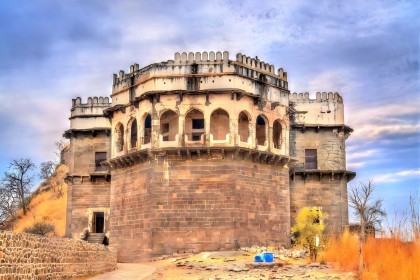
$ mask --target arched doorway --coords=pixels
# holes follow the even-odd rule
[[[175,112],[171,110],[167,110],[161,115],[160,120],[160,133],[162,136],[162,140],[165,141],[175,141],[176,136],[178,133],[178,116]]]
[[[187,113],[185,120],[184,132],[187,137],[188,141],[198,141],[202,140],[202,136],[204,135],[205,129],[204,116],[203,114],[200,110],[194,109]]]
[[[256,120],[256,138],[258,145],[264,146],[267,139],[267,130],[268,124],[267,120],[264,115],[259,115]]]
[[[229,116],[229,115],[225,110],[221,109],[216,109],[218,110],[213,111],[210,118],[210,132],[213,136],[214,141],[215,140],[225,140],[228,133],[230,133]]]

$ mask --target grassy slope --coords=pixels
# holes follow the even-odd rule
[[[50,179],[49,179],[34,192],[34,196],[29,205],[30,212],[23,216],[22,210],[18,210],[18,215],[22,217],[15,223],[14,232],[22,232],[24,228],[30,226],[36,222],[46,222],[55,225],[55,232],[57,236],[63,237],[65,233],[66,217],[67,189],[67,184],[63,182],[68,170],[67,165],[60,165]],[[57,189],[61,184],[63,195],[57,198]]]

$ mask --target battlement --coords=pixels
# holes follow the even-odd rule
[[[78,98],[72,99],[72,106],[71,108],[72,110],[77,108],[90,107],[110,107],[111,105],[111,103],[109,101],[109,97],[90,97],[88,98],[86,103],[82,103],[82,99],[80,97],[76,97]]]
[[[223,52],[223,54],[219,51],[215,52],[211,51],[209,53],[205,52],[202,53],[198,52],[195,53],[191,52],[188,53],[184,52],[180,54],[178,52],[174,54],[174,61],[171,60],[167,61],[168,65],[174,65],[197,64],[205,64],[226,63],[226,65],[229,61],[229,53],[226,51]]]
[[[82,99],[80,97],[76,97],[78,98],[72,99],[71,116],[71,118],[79,117],[96,116],[103,116],[103,110],[107,108],[111,107],[112,104],[109,102],[109,98],[107,97],[90,97],[88,98],[86,103],[82,103]]]
[[[216,52],[212,51],[208,52],[204,52],[184,52],[180,53],[178,52],[174,54],[174,59],[159,63],[152,64],[140,69],[139,64],[136,63],[130,66],[130,73],[120,70],[118,74],[113,74],[113,85],[122,84],[126,83],[125,86],[129,86],[130,77],[136,79],[141,75],[145,75],[158,72],[165,75],[196,74],[235,73],[242,75],[244,72],[249,73],[244,75],[255,79],[259,78],[261,73],[283,81],[277,82],[272,81],[273,84],[287,88],[287,72],[284,72],[282,68],[278,69],[276,75],[274,66],[259,60],[258,57],[254,58],[238,53],[236,56],[236,61],[229,60],[229,52],[225,51],[223,53],[219,51]],[[211,71],[205,65],[211,65]],[[176,69],[172,66],[180,67]],[[189,69],[193,66],[194,70]],[[249,69],[249,71],[244,70]]]
[[[259,71],[261,71],[276,77],[282,80],[287,81],[287,72],[284,72],[282,68],[277,69],[277,76],[276,74],[274,65],[269,64],[259,60],[258,57],[254,58],[238,53],[236,56],[236,62],[238,62],[249,68]]]
[[[290,95],[290,101],[293,102],[308,102],[312,103],[319,102],[328,102],[343,103],[343,100],[339,93],[335,92],[336,93],[328,92],[317,92],[316,94],[316,98],[314,99],[310,99],[308,91],[304,93],[294,93]]]

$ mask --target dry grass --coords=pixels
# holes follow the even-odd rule
[[[392,279],[420,279],[420,242],[403,242],[396,236],[389,238],[369,238],[364,246],[364,260],[365,268],[360,274],[360,279],[379,279],[383,280]],[[338,268],[353,271],[357,271],[358,265],[359,248],[358,237],[345,232],[341,237],[331,239],[328,243],[327,249],[323,252],[322,256],[326,261],[335,263]]]
[[[66,217],[67,191],[67,186],[64,182],[64,178],[68,170],[67,166],[63,165],[60,165],[53,176],[48,180],[46,185],[40,187],[32,199],[29,205],[30,210],[25,216],[20,209],[17,214],[22,217],[15,223],[13,231],[16,232],[22,232],[24,228],[33,225],[34,223],[43,221],[55,225],[55,234],[58,236],[63,237],[65,233]],[[57,189],[61,184],[63,196],[57,197]]]

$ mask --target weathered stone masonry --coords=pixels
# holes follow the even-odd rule
[[[242,245],[271,243],[276,244],[289,242],[289,209],[288,170],[249,161],[221,159],[183,160],[169,159],[165,158],[151,161],[118,170],[112,176],[111,238],[118,240],[119,258],[130,261],[153,254],[162,254],[175,252],[235,249]]]
[[[241,54],[231,61],[227,52],[175,53],[174,59],[140,68],[138,64],[131,65],[129,73],[122,71],[113,75],[111,101],[106,97],[90,98],[84,104],[80,98],[73,99],[70,128],[64,135],[71,140],[66,157],[69,163],[68,187],[67,236],[78,237],[84,228],[109,234],[111,244],[117,247],[119,261],[133,261],[159,254],[180,251],[195,251],[229,249],[257,244],[290,246],[290,227],[299,208],[310,206],[321,207],[329,214],[326,222],[329,233],[338,233],[348,222],[347,195],[347,182],[356,175],[345,168],[345,141],[352,131],[344,122],[344,107],[342,97],[336,93],[317,93],[316,99],[310,99],[308,94],[290,94],[287,73],[280,67],[276,72],[274,66]]]
[[[0,279],[29,279],[33,280],[50,279],[66,279],[74,277],[110,271],[116,269],[117,263],[117,252],[111,247],[107,247],[97,244],[91,244],[84,241],[64,238],[48,237],[23,233],[16,233],[5,231],[0,231]]]

